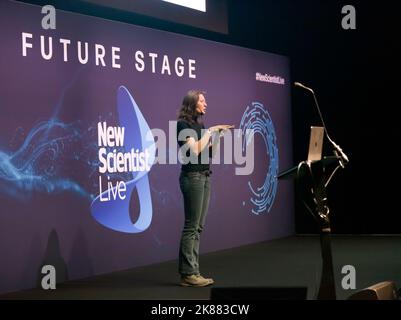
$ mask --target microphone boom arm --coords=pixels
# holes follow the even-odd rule
[[[324,128],[325,133],[329,141],[332,145],[334,147],[336,156],[340,157],[341,161],[340,162],[341,167],[344,168],[345,164],[349,162],[349,160],[347,156],[340,147],[340,146],[335,143],[330,137],[327,130],[318,102],[315,94],[313,90],[313,89],[310,88],[298,82],[294,82],[294,86],[300,87],[312,93],[318,112]]]

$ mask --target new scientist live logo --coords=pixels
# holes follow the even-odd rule
[[[117,99],[119,119],[120,126],[110,126],[105,122],[99,122],[97,126],[98,130],[99,162],[99,194],[93,201],[91,205],[91,211],[94,218],[100,223],[106,227],[117,231],[129,233],[138,233],[148,229],[152,219],[152,205],[148,174],[155,159],[155,142],[150,129],[133,98],[125,87],[121,86],[118,90]],[[131,195],[135,188],[137,189],[140,211],[137,221],[133,223],[130,217],[129,207]],[[129,174],[131,178],[129,181],[111,181],[109,174],[115,174],[122,173]]]

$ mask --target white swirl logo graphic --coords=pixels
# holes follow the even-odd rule
[[[152,207],[151,194],[148,175],[155,158],[155,144],[153,136],[147,123],[134,99],[126,87],[122,86],[118,90],[117,99],[120,127],[106,127],[106,123],[103,124],[106,129],[102,130],[102,126],[99,122],[99,146],[106,145],[116,147],[123,147],[126,152],[119,152],[115,149],[106,156],[103,147],[99,149],[100,164],[99,171],[108,173],[119,172],[125,172],[131,176],[128,182],[119,181],[114,185],[109,181],[107,190],[101,192],[93,201],[91,205],[92,216],[102,225],[116,231],[128,233],[139,233],[144,231],[150,226],[152,218]],[[134,224],[130,219],[130,199],[136,188],[140,207],[139,217]],[[101,177],[99,177],[99,185],[101,185]]]

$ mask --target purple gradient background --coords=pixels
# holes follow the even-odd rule
[[[10,144],[19,127],[27,134],[38,121],[50,119],[65,89],[59,116],[62,121],[68,123],[80,119],[81,130],[97,123],[99,117],[108,118],[109,125],[116,125],[116,92],[120,85],[126,86],[133,96],[151,128],[159,128],[168,132],[168,120],[174,120],[184,94],[190,89],[201,89],[207,92],[208,110],[204,119],[207,126],[223,123],[234,124],[238,129],[244,109],[254,101],[261,102],[269,112],[275,128],[279,153],[279,170],[292,166],[289,62],[286,57],[145,28],[61,11],[57,11],[57,30],[41,30],[41,7],[6,1],[0,1],[0,8],[0,151],[15,151],[19,146]],[[152,192],[153,220],[148,230],[138,234],[123,234],[104,228],[91,217],[89,200],[70,192],[51,194],[35,192],[27,202],[0,194],[0,293],[33,287],[37,284],[40,268],[54,239],[50,235],[53,230],[59,239],[55,249],[67,266],[69,280],[169,260],[176,259],[183,220],[183,205],[178,183],[180,165],[154,165],[149,175]],[[261,138],[256,138],[255,171],[251,176],[235,176],[234,165],[213,165],[211,202],[201,245],[202,253],[288,236],[294,233],[293,200],[292,182],[279,182],[275,201],[270,211],[258,216],[251,214],[249,180],[255,188],[263,183],[269,161]],[[196,59],[196,79],[150,73],[150,61],[145,72],[137,72],[134,66],[134,54],[136,50],[168,55],[171,61],[177,57]],[[81,184],[91,193],[97,193],[87,170],[82,164],[72,161],[62,171]],[[74,56],[74,41],[89,42],[89,64],[82,66]],[[47,62],[40,55],[40,35],[53,36],[53,59]],[[255,82],[255,72],[279,75],[287,81],[285,86]],[[92,48],[96,42],[106,47],[106,67],[95,66]],[[33,49],[28,49],[28,57],[22,57],[21,32],[33,33]],[[111,69],[110,52],[111,46],[120,47],[120,69]],[[68,63],[62,61],[62,45],[57,45],[59,38],[71,39]],[[74,148],[82,148],[94,141],[84,141]],[[161,69],[161,58],[157,64]]]

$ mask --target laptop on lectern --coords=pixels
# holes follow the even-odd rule
[[[322,156],[323,143],[324,137],[324,127],[319,127],[311,126],[311,127],[308,156],[307,160],[309,163],[313,161],[317,161],[321,160]],[[277,177],[279,179],[288,178],[293,177],[298,174],[299,165],[292,168],[286,170],[280,173]]]
[[[310,161],[317,161],[321,160],[324,135],[324,127],[319,127],[311,126],[310,140],[309,145],[308,157],[307,160]]]

